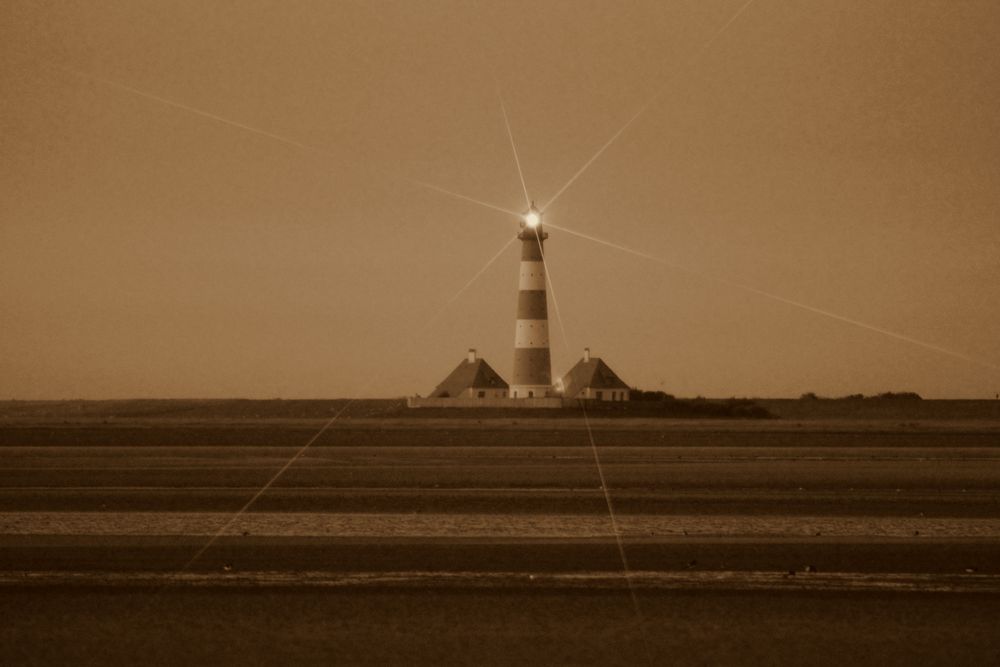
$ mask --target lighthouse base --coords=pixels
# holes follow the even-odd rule
[[[509,396],[513,399],[527,399],[552,397],[556,396],[552,385],[511,385],[509,389]]]
[[[559,408],[566,407],[566,401],[558,397],[536,398],[481,398],[407,397],[407,408],[549,408]]]

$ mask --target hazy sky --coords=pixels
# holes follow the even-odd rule
[[[588,345],[632,385],[684,395],[788,396],[910,390],[932,397],[992,397],[1000,388],[1000,2],[954,0],[756,1],[707,46],[745,0],[618,2],[220,2],[6,0],[0,14],[0,398],[393,396],[431,390],[474,346],[507,378],[513,356],[519,250],[513,245],[459,297],[450,301],[518,229],[516,218],[415,184],[413,178],[512,210],[526,207],[496,89],[502,92],[531,197],[544,204],[639,109],[651,104],[545,213],[547,221],[688,267],[688,273],[551,229],[546,248],[557,308],[550,297],[554,373],[560,376]],[[744,285],[964,355],[969,361],[734,287]],[[109,81],[314,148],[302,148],[115,87]]]

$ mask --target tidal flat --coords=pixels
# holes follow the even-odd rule
[[[141,660],[152,664],[277,662],[404,663],[655,663],[888,664],[984,663],[1000,655],[992,620],[1000,610],[1000,420],[711,420],[591,419],[590,430],[576,420],[379,417],[353,417],[334,423],[247,508],[247,504],[326,422],[314,419],[179,419],[155,415],[122,419],[9,419],[0,424],[0,613],[5,618],[0,657],[5,664],[54,664]]]

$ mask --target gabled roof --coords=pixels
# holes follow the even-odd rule
[[[586,388],[601,389],[629,389],[628,385],[621,380],[602,359],[593,357],[588,360],[581,359],[563,378],[564,397],[573,398]]]
[[[482,358],[471,362],[467,359],[461,362],[431,393],[431,397],[456,397],[468,388],[479,389],[506,389],[510,386]]]

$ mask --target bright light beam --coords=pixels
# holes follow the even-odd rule
[[[550,207],[628,128],[666,91],[667,83],[658,88],[644,104],[626,121],[624,125],[609,138],[584,164],[549,200],[542,208],[543,211]],[[751,6],[755,0],[748,0],[732,17],[703,44],[684,67],[689,67],[695,63],[726,30]]]
[[[414,336],[418,336],[424,333],[445,311],[454,302],[480,278],[519,237],[513,235],[504,245],[477,273],[470,278],[468,282],[449,299],[441,307],[437,312],[428,319],[422,327],[416,330]]]
[[[49,63],[41,63],[45,66],[84,79],[93,81],[178,109],[265,137],[305,151],[318,153],[328,156],[341,157],[329,151],[305,144],[298,141],[251,126],[187,105],[167,99],[151,93],[108,79],[69,68]]]
[[[261,496],[277,482],[285,473],[343,414],[357,399],[351,399],[306,443],[238,510],[233,514],[228,519],[212,536],[187,562],[181,569],[181,573],[186,572],[227,530],[257,502]],[[434,321],[480,277],[486,272],[518,237],[514,236],[506,242],[500,250],[432,316],[417,331],[418,336],[432,325]],[[370,377],[359,393],[363,393],[374,384],[380,376],[376,374]]]
[[[211,537],[185,564],[178,573],[183,573],[189,570],[192,565],[199,560],[204,553],[260,498],[314,443],[322,434],[328,430],[357,399],[355,398],[347,402],[331,419],[326,422],[316,434],[299,449],[295,453],[242,507],[233,514],[229,518]],[[374,382],[375,378],[371,377],[363,391]]]
[[[623,251],[629,253],[681,270],[689,270],[681,265],[675,264],[650,254],[646,253],[596,237],[577,231],[567,228],[558,226],[550,222],[546,222],[547,227],[560,231]]]
[[[513,136],[507,112],[502,95],[498,86],[497,92],[505,125],[510,142],[515,162],[522,186],[525,197],[526,205],[530,207],[531,202],[523,172]]]
[[[689,66],[704,54],[720,36],[752,5],[755,0],[748,0],[745,4],[740,7],[731,17],[710,39],[705,42],[688,63]]]
[[[94,81],[125,92],[270,139],[301,150],[342,159],[338,154],[248,125],[111,80],[65,67],[44,63],[48,67],[84,79]],[[244,514],[311,447],[318,438],[332,426],[356,399],[350,401],[308,441],[238,510],[230,516],[223,526],[193,555],[181,569],[184,573]],[[518,217],[520,213],[506,209],[408,177],[386,174],[451,196]],[[423,328],[427,328],[439,315],[477,280],[517,238],[513,236],[502,249],[433,316]],[[367,386],[375,383],[372,377]]]
[[[825,310],[769,292],[724,278],[701,272],[686,266],[671,262],[662,258],[593,236],[547,223],[550,228],[576,236],[637,256],[659,263],[673,269],[716,282],[748,292],[806,311],[877,333],[965,361],[974,365],[1000,372],[1000,365],[970,356],[963,353],[870,324]]]
[[[586,161],[583,165],[542,207],[543,211],[547,210],[603,153],[620,135],[624,133],[631,124],[642,115],[660,93],[658,92],[645,104],[627,120],[625,124],[606,141],[591,158]]]
[[[595,440],[586,409],[585,401],[580,401],[592,453],[609,516],[612,530],[616,543],[623,569],[623,573],[629,592],[634,612],[639,623],[645,652],[649,663],[653,664],[645,634],[644,625],[644,617],[640,607],[625,549],[623,537],[614,507]],[[541,241],[539,241],[539,249],[548,286],[551,293],[556,316],[562,335],[564,347],[569,351],[569,342],[553,284],[551,275]]]
[[[556,296],[550,272],[547,263],[541,241],[539,239],[539,249],[548,286],[551,293],[556,315],[561,331],[564,346],[568,354],[572,354],[571,350]]]
[[[461,194],[440,187],[426,182],[406,177],[400,177],[405,180],[428,189],[462,200],[476,204],[480,206],[500,212],[508,214],[517,218],[521,217],[521,213]]]
[[[79,78],[92,81],[205,118],[267,138],[298,149],[343,161],[343,156],[334,152],[304,143],[297,140],[261,129],[144,91],[106,78],[50,63],[41,63],[46,67],[72,75]],[[436,186],[427,182],[378,169],[370,169],[380,175],[392,179],[405,181],[443,194],[520,218],[520,213],[504,208]],[[358,169],[357,164],[353,164],[351,168]]]

